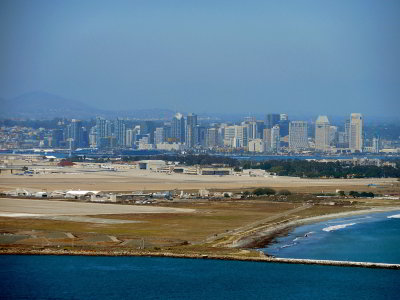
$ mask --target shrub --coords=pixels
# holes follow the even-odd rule
[[[283,189],[285,190],[280,190],[278,194],[281,195],[285,195],[286,196],[291,195],[291,192],[289,190]]]
[[[274,189],[268,188],[258,188],[253,191],[253,194],[257,196],[264,195],[272,195],[276,194],[276,191]]]

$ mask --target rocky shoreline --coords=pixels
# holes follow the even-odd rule
[[[107,256],[120,257],[124,256],[137,257],[164,257],[171,258],[194,259],[205,259],[218,260],[239,261],[260,262],[271,263],[299,264],[314,265],[318,265],[342,267],[358,267],[363,268],[386,269],[400,270],[400,264],[373,263],[369,262],[335,261],[327,260],[298,259],[278,258],[265,256],[261,254],[259,257],[248,257],[232,255],[216,255],[194,254],[180,254],[168,252],[147,252],[143,251],[139,252],[125,251],[101,251],[79,250],[68,250],[62,249],[58,250],[52,249],[29,250],[25,249],[0,249],[0,255],[44,255],[67,256]]]

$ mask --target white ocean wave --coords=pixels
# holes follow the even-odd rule
[[[366,217],[355,218],[343,220],[334,220],[326,222],[328,224],[332,224],[345,223],[351,221],[361,221],[373,218],[370,216],[364,216]]]
[[[291,247],[297,244],[298,243],[293,243],[291,244],[287,244],[280,247],[280,249],[285,249],[283,248]]]
[[[340,225],[330,226],[322,229],[323,231],[328,232],[337,230],[345,228],[356,224],[358,223],[347,223],[349,224],[344,224]]]
[[[400,218],[400,214],[398,214],[396,215],[389,216],[386,218]]]

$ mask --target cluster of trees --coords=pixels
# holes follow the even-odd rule
[[[287,196],[292,194],[291,193],[289,190],[281,190],[278,192],[271,188],[266,187],[262,188],[257,188],[251,192],[247,191],[243,192],[244,196],[249,196],[253,195],[257,196],[268,195],[283,195]]]
[[[380,167],[374,166],[355,166],[340,162],[329,162],[325,163],[316,161],[296,160],[267,160],[269,161],[257,162],[247,161],[242,163],[242,168],[258,168],[283,176],[292,176],[314,178],[320,177],[337,178],[375,178],[396,177],[400,177],[400,163],[396,160],[397,168],[389,166]]]
[[[374,198],[374,193],[370,192],[360,192],[362,193],[355,191],[350,191],[349,194],[349,196],[352,196],[354,198],[360,198],[358,197],[367,198]]]

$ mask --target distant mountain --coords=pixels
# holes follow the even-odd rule
[[[46,119],[50,119],[58,117],[85,119],[94,118],[92,117],[100,116],[112,118],[119,117],[125,117],[141,119],[171,119],[174,114],[174,111],[163,109],[147,109],[137,110],[115,111],[110,111],[98,109],[84,103],[74,100],[64,98],[60,96],[44,92],[38,91],[24,94],[13,99],[8,100],[0,99],[0,118],[13,118]]]

